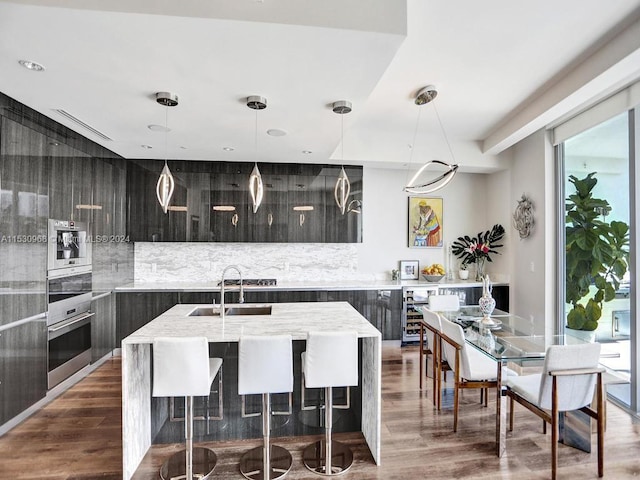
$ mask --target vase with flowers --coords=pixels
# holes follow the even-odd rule
[[[496,249],[504,246],[499,243],[505,235],[505,231],[501,224],[496,224],[489,230],[479,233],[474,237],[465,236],[459,237],[452,244],[452,253],[461,260],[464,264],[468,265],[473,263],[476,264],[476,281],[483,281],[485,273],[485,266],[486,262],[492,262],[491,254],[501,254]]]

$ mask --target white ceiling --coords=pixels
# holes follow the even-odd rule
[[[435,103],[456,161],[463,171],[487,172],[504,167],[504,160],[494,156],[518,140],[640,77],[640,0],[600,0],[457,0],[226,0],[158,2],[154,0],[44,0],[0,2],[0,91],[16,99],[127,158],[162,158],[245,161],[342,163],[402,168],[409,162],[418,164],[433,158],[453,161],[431,104],[420,108],[412,102],[417,89],[434,83],[439,93]],[[164,134],[148,130],[150,124],[165,125],[165,109],[153,100],[157,91],[177,92],[181,103],[168,111],[167,149]],[[104,140],[61,117],[54,109],[63,109],[113,140]],[[262,95],[268,99],[268,108],[257,113],[258,134],[256,146],[256,113],[244,105],[248,95]],[[343,117],[331,112],[331,102],[345,99],[353,102],[353,112]],[[44,72],[31,72],[18,65],[20,58],[39,62],[47,68]],[[283,129],[288,135],[277,138],[266,134],[267,129]],[[344,150],[340,145],[342,119],[344,123]],[[413,154],[409,148],[418,125]]]

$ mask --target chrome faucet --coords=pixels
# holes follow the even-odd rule
[[[239,303],[244,303],[244,292],[242,274],[238,266],[234,265],[229,265],[223,270],[222,275],[221,286],[220,291],[221,295],[220,302],[220,316],[224,319],[225,309],[225,277],[228,270],[233,269],[237,272],[240,277],[239,296]]]

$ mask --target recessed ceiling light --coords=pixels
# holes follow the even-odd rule
[[[306,155],[312,154],[313,152],[309,150],[303,150],[302,153]]]
[[[145,149],[152,149],[153,147],[151,145],[143,144],[140,146]]]
[[[309,205],[302,205],[298,206],[294,206],[293,209],[295,211],[313,211],[314,209],[314,207]]]
[[[57,142],[55,141],[51,141],[47,143],[49,143],[49,145],[53,146],[57,146],[61,145]]]
[[[19,60],[19,64],[28,69],[34,71],[44,71],[45,67],[39,63],[26,60]]]
[[[268,131],[267,129],[267,134],[271,136],[278,137],[284,136],[288,133],[286,131],[279,129],[269,129]]]
[[[225,151],[229,152],[234,151],[234,148],[232,147],[223,147],[222,149]]]
[[[162,125],[150,124],[149,126],[148,124],[148,129],[155,132],[167,132],[171,131],[171,129],[167,127]]]

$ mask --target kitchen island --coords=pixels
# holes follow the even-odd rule
[[[203,305],[189,304],[176,305],[127,337],[122,342],[123,465],[123,478],[127,480],[131,478],[152,443],[152,434],[151,367],[151,344],[156,336],[206,336],[210,343],[237,343],[242,334],[290,334],[294,341],[304,341],[309,330],[356,330],[361,344],[360,372],[361,404],[361,430],[376,463],[380,463],[381,383],[381,333],[347,302],[307,302],[301,303],[273,303],[271,315],[228,315],[223,319],[218,316],[188,316],[191,311]]]

